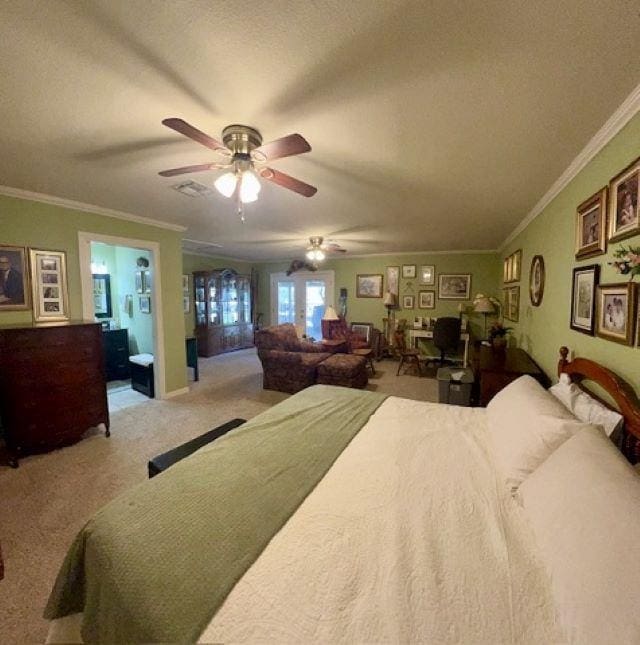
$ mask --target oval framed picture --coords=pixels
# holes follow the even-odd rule
[[[537,307],[541,304],[543,297],[545,281],[545,271],[544,260],[541,255],[535,255],[532,260],[529,281],[529,286],[530,298],[532,305]]]

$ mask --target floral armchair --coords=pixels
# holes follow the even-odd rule
[[[351,327],[343,317],[336,320],[321,320],[323,340],[342,340],[346,341],[349,353],[356,349],[370,348],[370,344],[365,337],[351,330]]]
[[[258,330],[255,336],[255,342],[263,369],[263,388],[291,393],[295,393],[316,383],[317,365],[332,355],[319,344],[299,339],[294,324],[287,323]]]

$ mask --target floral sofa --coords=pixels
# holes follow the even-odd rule
[[[294,324],[289,323],[270,327],[256,331],[255,339],[258,355],[263,367],[263,388],[291,393],[295,393],[316,383],[317,367],[322,361],[331,356],[321,345],[298,338]]]

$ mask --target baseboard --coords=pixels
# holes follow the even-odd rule
[[[183,388],[165,393],[163,399],[168,399],[188,393],[189,393],[190,389],[188,386]]]

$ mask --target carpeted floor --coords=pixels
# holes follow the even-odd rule
[[[188,394],[165,401],[150,400],[116,410],[111,415],[111,439],[93,430],[78,444],[51,453],[25,458],[17,470],[11,470],[0,460],[0,538],[5,564],[5,578],[0,583],[0,643],[44,642],[48,625],[42,618],[42,611],[59,567],[73,537],[91,515],[115,496],[147,477],[146,464],[151,457],[188,440],[234,417],[250,418],[284,399],[289,395],[261,389],[261,366],[253,349],[200,360],[200,381],[193,384]],[[409,374],[396,377],[397,362],[386,360],[376,364],[378,374],[370,380],[369,389],[420,400],[437,400],[437,381]]]

